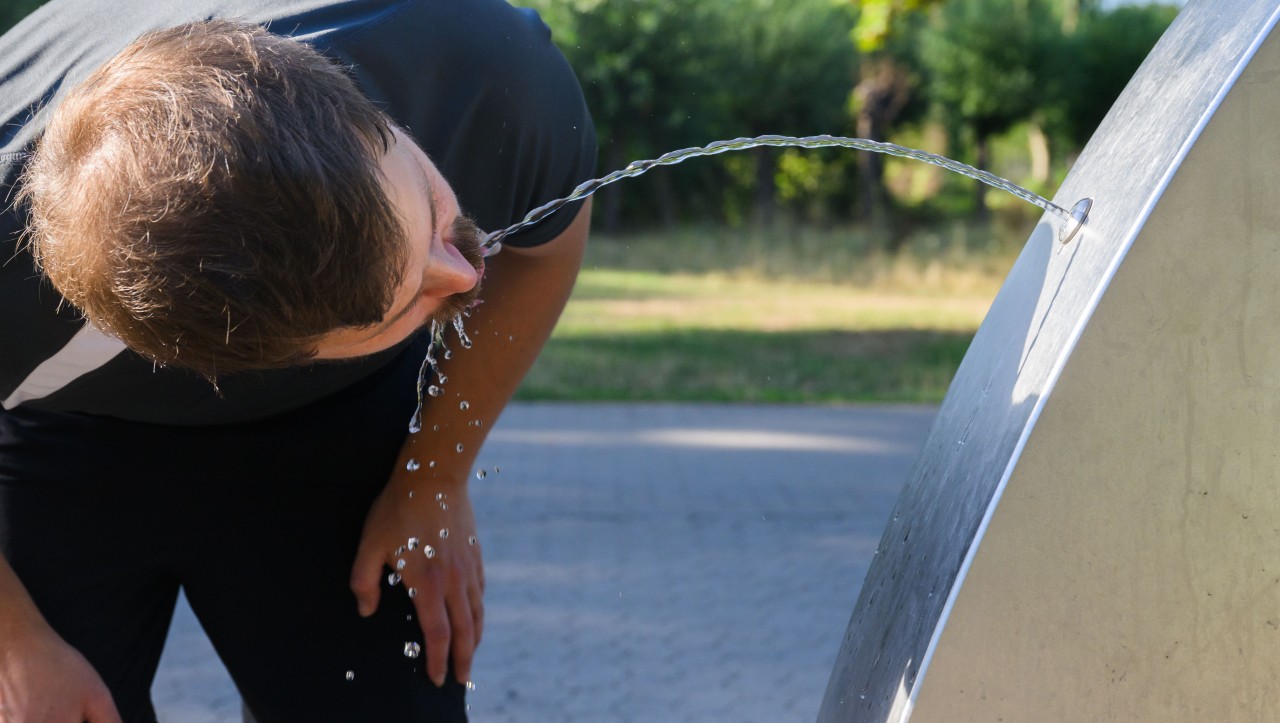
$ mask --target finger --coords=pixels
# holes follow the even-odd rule
[[[462,684],[470,680],[471,669],[476,643],[473,610],[466,588],[459,584],[446,600],[450,617],[452,636],[451,658],[456,679]]]
[[[376,611],[380,598],[380,582],[383,566],[382,556],[371,546],[362,544],[357,552],[350,579],[350,587],[356,598],[359,614],[363,617],[368,617]]]
[[[110,693],[104,689],[93,694],[86,700],[83,715],[84,720],[90,723],[123,723],[122,719],[116,708]]]
[[[421,629],[423,633],[426,649],[427,675],[437,687],[443,686],[447,672],[448,658],[452,635],[445,601],[438,585],[427,585],[414,599]]]
[[[483,596],[480,591],[473,591],[469,596],[472,621],[474,633],[474,646],[478,647],[481,641],[484,625],[484,609]]]

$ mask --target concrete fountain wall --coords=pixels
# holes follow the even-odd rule
[[[1066,246],[1056,241],[1057,220],[1048,217],[1036,228],[969,350],[910,477],[860,593],[819,714],[819,721],[1271,721],[1280,712],[1280,37],[1272,37],[1280,0],[1192,0],[1147,60],[1087,147],[1054,201],[1068,207],[1083,196],[1096,201],[1085,229]]]

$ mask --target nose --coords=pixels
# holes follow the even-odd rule
[[[426,288],[431,296],[442,297],[469,291],[479,282],[481,273],[469,262],[456,247],[447,242],[433,248],[426,273]]]

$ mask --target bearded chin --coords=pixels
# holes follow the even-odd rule
[[[455,223],[452,243],[467,261],[479,272],[484,272],[484,258],[482,244],[484,234],[470,217],[460,216]],[[439,308],[430,316],[433,323],[447,324],[477,304],[483,281],[482,276],[470,290],[445,297],[441,302]]]

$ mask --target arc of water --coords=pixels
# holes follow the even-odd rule
[[[602,187],[623,179],[638,176],[657,166],[674,165],[688,159],[765,146],[814,148],[835,147],[849,148],[915,159],[970,177],[1011,194],[1075,224],[1071,227],[1064,226],[1060,234],[1064,244],[1075,233],[1087,213],[1079,211],[1083,200],[1070,212],[1033,192],[996,175],[943,156],[891,143],[823,134],[801,137],[770,135],[717,141],[701,147],[692,147],[669,152],[655,159],[635,161],[600,178],[587,181],[576,187],[569,196],[551,201],[530,211],[522,220],[508,227],[488,234],[481,244],[487,257],[501,250],[501,240],[510,234],[537,223],[566,204],[586,198]]]

